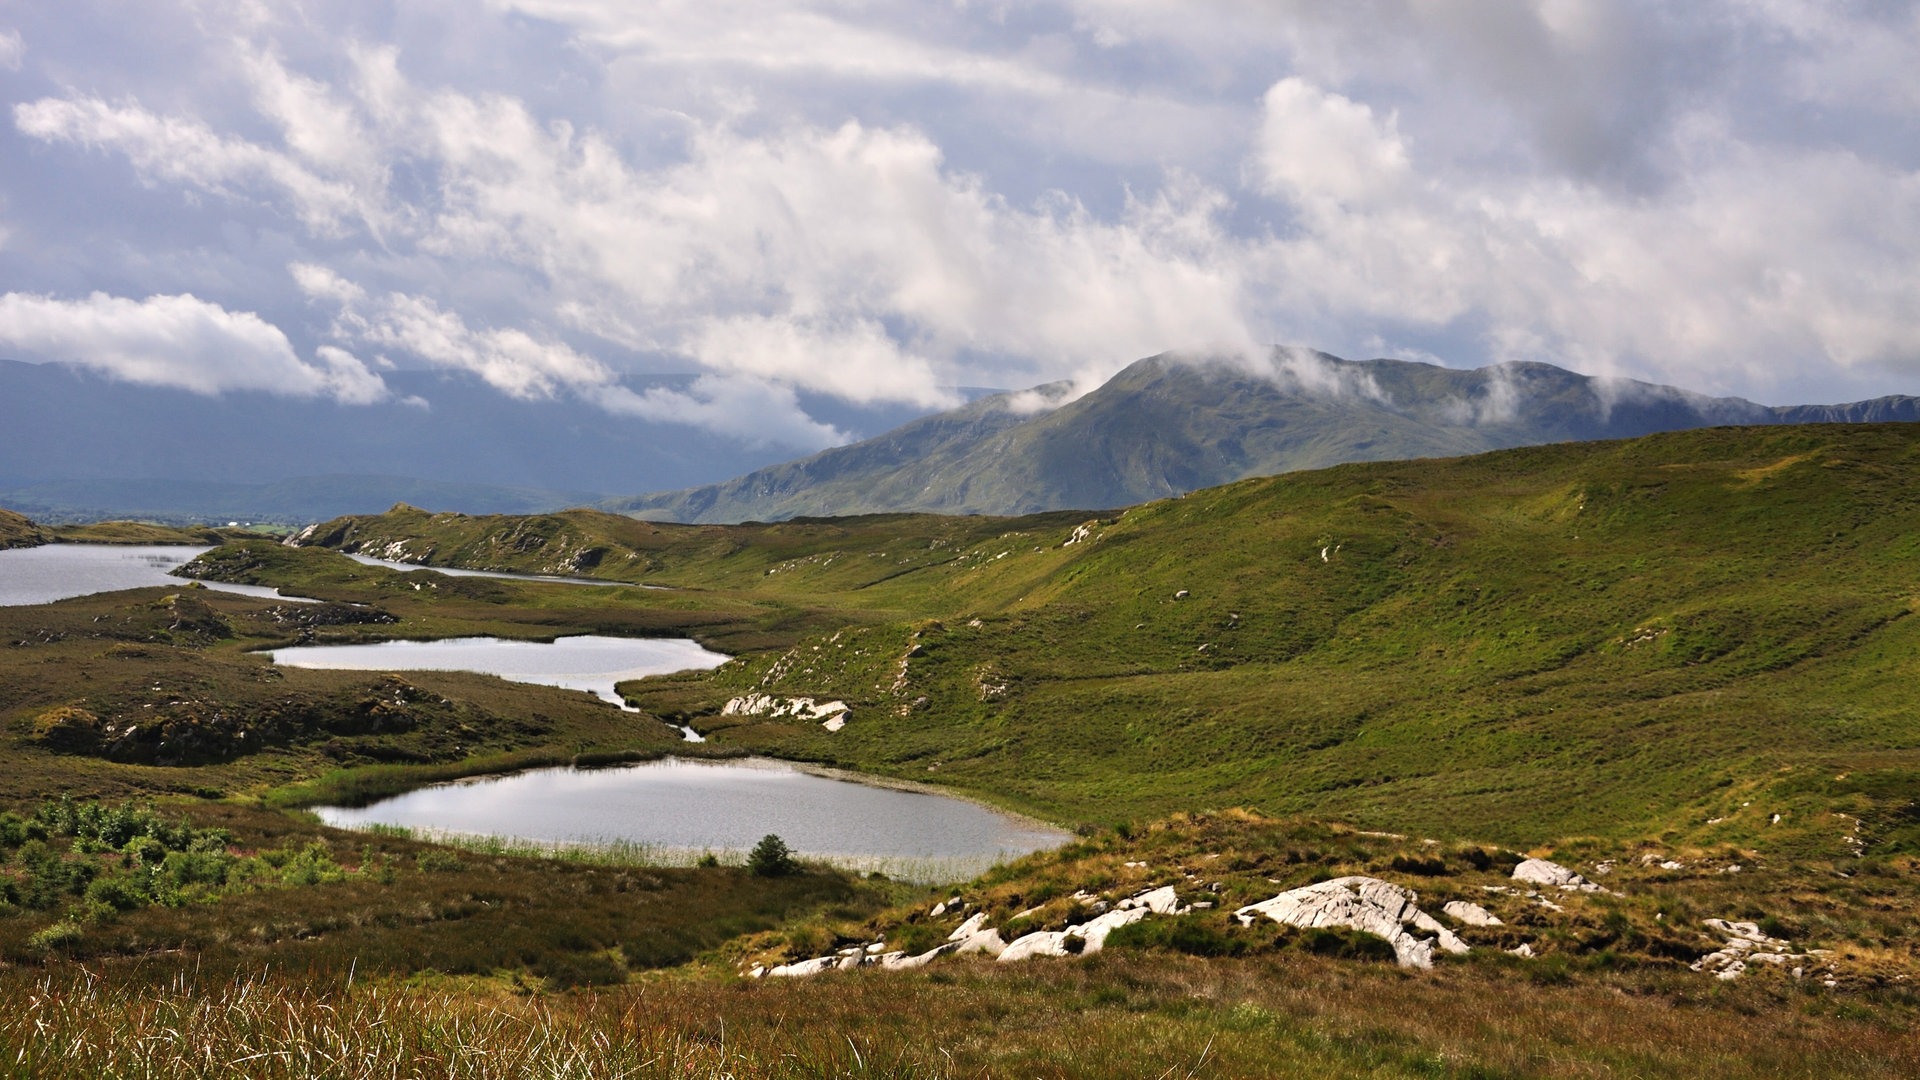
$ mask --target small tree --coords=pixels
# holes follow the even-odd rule
[[[775,834],[767,834],[758,843],[749,855],[747,866],[754,876],[771,877],[785,876],[798,872],[800,866],[786,843]]]

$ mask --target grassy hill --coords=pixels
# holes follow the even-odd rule
[[[1278,813],[1320,812],[1374,825],[1519,842],[1555,834],[1677,831],[1700,841],[1795,842],[1837,850],[1859,814],[1867,843],[1907,845],[1920,836],[1911,796],[1920,771],[1920,730],[1906,704],[1915,666],[1920,430],[1890,425],[1722,429],[1515,450],[1462,459],[1355,465],[1229,485],[1091,520],[1059,515],[1017,519],[873,518],[730,528],[649,525],[581,514],[508,522],[408,514],[330,523],[309,539],[388,550],[405,543],[441,558],[485,552],[485,564],[547,573],[592,550],[593,573],[713,591],[756,604],[807,610],[817,629],[710,674],[633,688],[641,703],[736,745],[953,785],[1056,818],[1099,821],[1245,803]],[[718,714],[726,698],[750,691],[844,698],[856,718],[840,733]]]

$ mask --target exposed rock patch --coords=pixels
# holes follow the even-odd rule
[[[1372,877],[1350,876],[1297,888],[1266,901],[1238,909],[1235,914],[1243,925],[1251,925],[1257,916],[1264,916],[1282,924],[1305,928],[1349,928],[1382,937],[1393,947],[1398,964],[1405,967],[1430,968],[1435,947],[1455,955],[1469,952],[1468,946],[1442,924],[1416,907],[1417,893]],[[1433,935],[1425,938],[1415,935],[1415,930]]]
[[[722,710],[722,716],[747,716],[796,719],[817,722],[830,732],[842,730],[850,716],[850,707],[843,701],[837,700],[818,702],[813,697],[796,697],[784,698],[762,693],[751,693],[728,700]]]

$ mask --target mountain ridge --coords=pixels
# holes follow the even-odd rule
[[[1769,406],[1638,381],[1592,377],[1540,362],[1514,362],[1467,370],[1393,359],[1354,361],[1305,350],[1276,349],[1260,363],[1192,362],[1166,353],[1134,362],[1094,391],[1068,401],[1065,383],[994,395],[864,441],[757,470],[723,483],[604,501],[603,508],[644,517],[702,523],[897,512],[1009,515],[1073,508],[1098,509],[1129,505],[1242,479],[1351,462],[1456,456],[1542,443],[1618,438],[1708,426],[1920,420],[1920,397],[1894,396],[1841,405]],[[1035,400],[1061,404],[1031,411]]]

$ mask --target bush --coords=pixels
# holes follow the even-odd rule
[[[761,839],[749,855],[747,867],[754,876],[765,877],[777,877],[790,875],[798,872],[800,868],[790,849],[777,835],[770,833]]]

